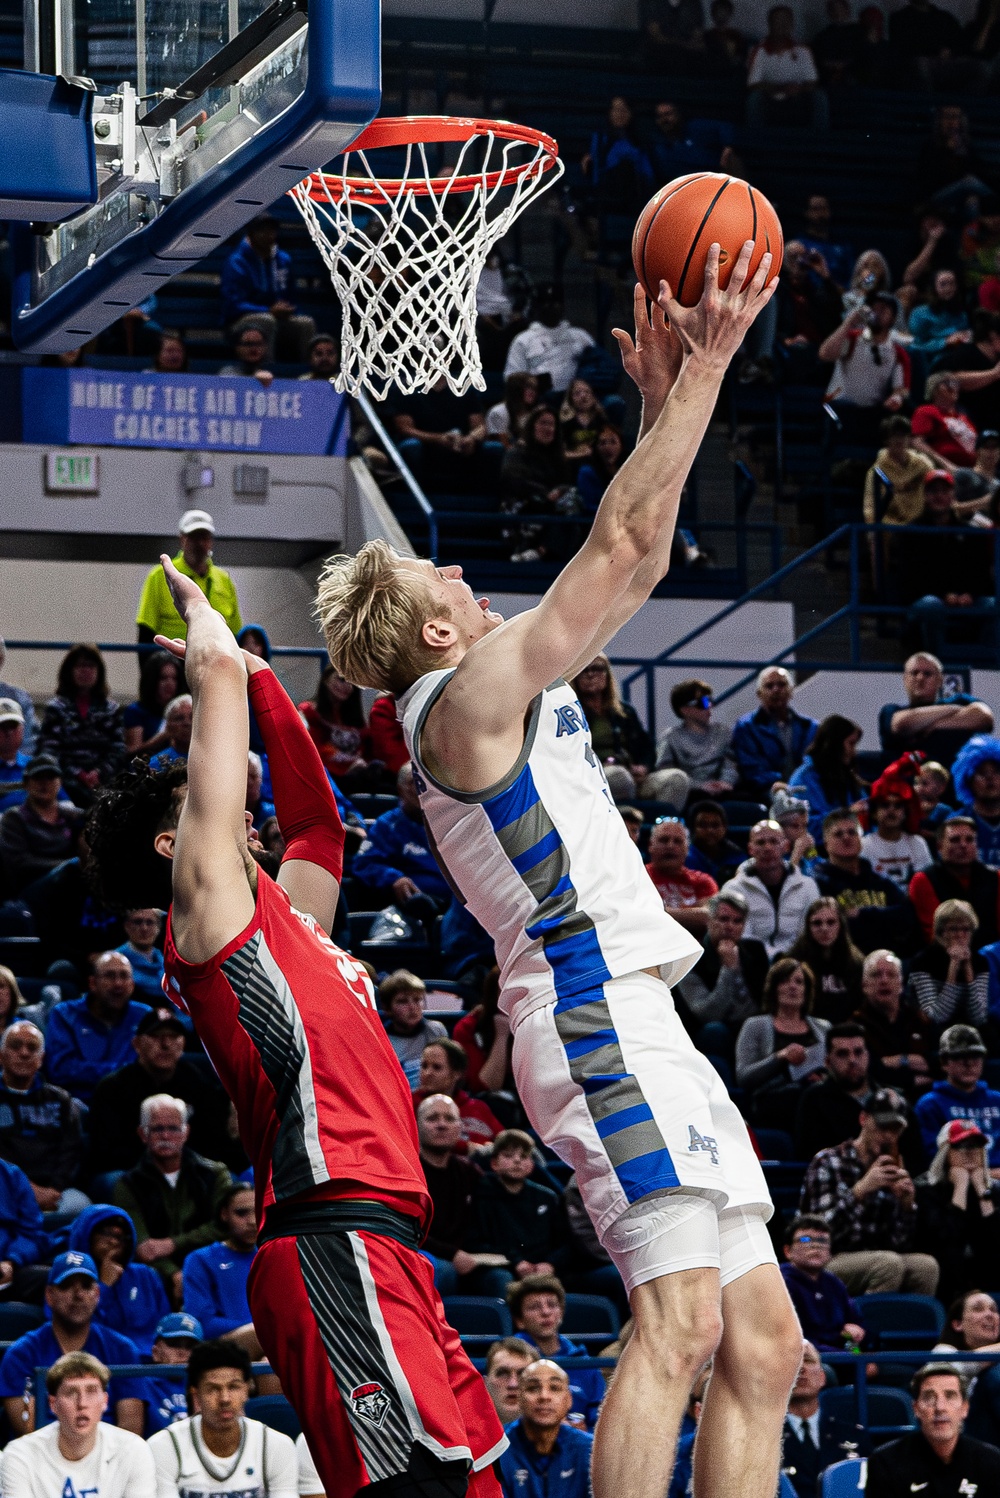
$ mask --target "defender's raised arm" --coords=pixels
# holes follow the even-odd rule
[[[193,726],[188,762],[187,793],[175,833],[166,829],[160,836],[173,841],[173,932],[180,954],[193,963],[208,959],[242,931],[253,915],[255,870],[247,848],[245,807],[249,736],[245,663],[231,631],[195,583],[181,574],[165,554],[161,560],[174,603],[187,625],[186,673],[193,700]],[[167,648],[172,642],[158,639]]]

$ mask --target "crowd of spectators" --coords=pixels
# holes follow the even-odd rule
[[[797,1210],[774,1219],[789,1289],[816,1354],[877,1345],[864,1302],[871,1292],[914,1293],[957,1305],[987,1283],[1000,1246],[1000,754],[989,705],[968,694],[946,692],[940,661],[923,651],[907,661],[899,694],[879,714],[882,772],[869,782],[856,759],[861,729],[843,714],[817,721],[796,708],[794,680],[782,667],[763,669],[755,706],[730,727],[716,715],[711,682],[693,677],[670,693],[676,724],[656,742],[621,698],[607,657],[597,656],[577,677],[580,705],[612,791],[666,909],[698,936],[703,954],[674,992],[680,1019],[734,1092],[763,1153],[799,1163]],[[100,652],[81,644],[59,666],[56,696],[40,710],[32,758],[21,750],[29,713],[19,696],[0,699],[9,737],[5,809],[0,817],[1,918],[48,931],[36,977],[0,966],[0,1300],[46,1309],[0,1359],[0,1392],[11,1434],[42,1433],[34,1370],[89,1355],[70,1377],[97,1379],[104,1420],[139,1437],[191,1419],[187,1391],[153,1368],[230,1341],[237,1370],[260,1353],[245,1293],[257,1228],[251,1181],[232,1112],[185,1017],[161,993],[163,912],[137,908],[119,921],[86,895],[84,815],[106,777],[138,750],[173,764],[187,755],[191,714],[180,665],[154,650],[145,661],[135,702],[123,709],[109,694]],[[348,842],[345,902],[364,921],[343,934],[372,965],[387,1033],[409,1082],[434,1219],[425,1248],[442,1294],[505,1297],[518,1337],[491,1352],[491,1390],[513,1436],[504,1471],[509,1492],[540,1485],[555,1452],[567,1473],[583,1470],[605,1383],[599,1375],[557,1365],[585,1349],[560,1330],[569,1293],[605,1296],[627,1318],[625,1290],[583,1213],[575,1181],[533,1138],[511,1074],[511,1039],[487,942],[458,910],[433,858],[389,696],[369,706],[327,666],[302,712],[356,836]],[[786,1468],[810,1473],[843,1441],[815,1403],[818,1375],[810,1352],[790,1408]],[[181,555],[249,650],[270,651],[262,625],[244,626],[227,575],[186,555],[186,538],[214,530],[203,512],[182,529]],[[251,752],[247,805],[269,807],[267,759]],[[78,906],[61,903],[70,873],[82,883]],[[104,1375],[101,1370],[150,1364],[150,1374]],[[49,1385],[49,1407],[58,1427],[59,1392]],[[818,1418],[810,1451],[799,1448]]]
[[[960,110],[940,108],[923,167],[935,199],[897,291],[883,255],[840,238],[827,197],[811,194],[787,249],[779,294],[746,350],[741,379],[769,380],[778,360],[824,389],[843,442],[865,453],[864,516],[900,529],[871,559],[909,615],[913,646],[898,697],[879,714],[882,773],[869,781],[856,762],[862,730],[842,713],[819,722],[795,708],[793,677],[779,666],[760,673],[757,706],[731,726],[717,716],[709,680],[683,680],[669,694],[675,724],[656,740],[620,694],[607,657],[595,656],[573,682],[607,782],[667,910],[698,937],[703,953],[673,996],[684,1024],[735,1094],[763,1153],[800,1166],[800,1197],[773,1225],[807,1344],[788,1415],[784,1468],[795,1492],[814,1493],[818,1473],[858,1440],[856,1427],[822,1411],[823,1353],[877,1347],[863,1298],[874,1291],[934,1295],[946,1306],[957,1366],[920,1370],[914,1387],[917,1428],[891,1456],[872,1458],[870,1491],[890,1493],[897,1469],[916,1488],[933,1457],[975,1483],[996,1480],[1000,1456],[961,1431],[974,1378],[973,1430],[1000,1443],[1000,1384],[960,1352],[1000,1352],[1000,1315],[984,1292],[1000,1245],[1000,742],[986,703],[942,687],[949,614],[989,603],[996,589],[988,531],[1000,516],[1000,210],[984,190],[970,219],[954,184],[988,175]],[[0,1362],[9,1444],[0,1461],[4,1491],[32,1493],[28,1441],[43,1464],[79,1477],[112,1455],[127,1493],[170,1492],[172,1452],[233,1455],[212,1407],[222,1383],[243,1412],[258,1346],[245,1294],[258,1224],[236,1121],[187,1021],[161,995],[163,912],[134,909],[121,920],[95,904],[84,882],[86,808],[134,753],[182,762],[190,746],[191,704],[178,661],[149,650],[134,703],[114,701],[99,650],[80,643],[61,662],[50,701],[33,704],[1,648],[0,725],[0,914],[38,934],[42,963],[31,979],[0,965],[0,1303],[28,1302],[46,1319],[14,1342]],[[300,710],[333,783],[349,831],[341,934],[374,965],[387,1033],[410,1085],[434,1220],[425,1248],[441,1293],[505,1298],[517,1335],[490,1348],[486,1380],[512,1441],[501,1467],[506,1494],[584,1494],[603,1378],[556,1362],[586,1350],[561,1331],[568,1291],[605,1295],[627,1317],[623,1286],[586,1220],[573,1179],[537,1146],[517,1096],[490,945],[452,898],[426,835],[391,696],[369,703],[328,665]],[[564,560],[627,452],[621,400],[601,384],[600,349],[567,319],[556,287],[517,292],[504,266],[491,262],[479,287],[479,338],[505,382],[499,403],[446,389],[392,401],[387,422],[412,471],[444,492],[495,486],[512,561]],[[642,9],[649,59],[746,80],[750,123],[825,126],[830,89],[909,76],[944,86],[991,79],[1000,33],[985,8],[965,33],[927,0],[909,0],[883,33],[872,14],[829,0],[829,24],[806,46],[789,7],[775,6],[762,41],[740,33],[730,3],[651,0]],[[337,341],[296,310],[275,223],[253,223],[223,274],[224,325],[235,359],[223,372],[270,384],[276,362],[306,366],[301,379],[329,379],[338,366]],[[583,161],[585,219],[633,212],[659,184],[685,171],[741,169],[728,129],[659,101],[647,131],[618,98]],[[215,560],[213,517],[197,509],[182,516],[176,564],[203,589],[247,650],[270,654],[265,628],[243,622],[233,580]],[[139,643],[184,632],[154,567],[136,619]],[[253,724],[246,807],[266,840],[281,842]],[[318,1483],[305,1451],[272,1442],[273,1490]],[[183,340],[161,331],[152,367],[171,373],[187,366]],[[701,1405],[695,1388],[681,1444],[689,1452]],[[94,1413],[88,1428],[70,1419],[68,1390]],[[108,1366],[149,1364],[142,1377],[109,1375]],[[156,1372],[192,1360],[182,1383]],[[35,1370],[50,1365],[43,1410]]]

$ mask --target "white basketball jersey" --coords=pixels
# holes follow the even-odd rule
[[[667,983],[678,982],[702,953],[700,944],[667,914],[612,799],[601,764],[594,753],[584,711],[572,688],[561,680],[540,693],[533,702],[521,755],[502,781],[479,793],[456,792],[435,779],[422,760],[419,742],[424,721],[453,672],[445,669],[424,675],[400,698],[397,709],[415,770],[415,784],[433,848],[458,897],[494,940],[501,976],[501,1007],[515,1024],[532,1011],[640,969],[663,966]]]

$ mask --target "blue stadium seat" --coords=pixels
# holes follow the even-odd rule
[[[611,1300],[599,1295],[567,1293],[565,1311],[561,1331],[572,1340],[587,1342],[607,1342],[616,1339],[620,1332],[620,1319],[616,1308]]]
[[[767,816],[767,808],[761,803],[750,801],[730,800],[725,803],[725,809],[730,828],[737,827],[749,828]]]
[[[897,1350],[931,1348],[939,1339],[944,1326],[945,1314],[940,1302],[934,1297],[912,1294],[875,1293],[860,1296],[857,1301],[863,1323],[869,1331],[875,1335],[881,1348]]]
[[[283,1395],[267,1395],[252,1398],[247,1401],[245,1412],[247,1417],[258,1420],[265,1425],[288,1436],[293,1440],[300,1434],[301,1428],[299,1419],[293,1407]]]
[[[37,936],[16,935],[14,936],[0,936],[0,964],[10,967],[15,974],[29,976],[40,976],[42,972],[42,963],[41,942]]]
[[[792,1136],[784,1130],[754,1128],[754,1135],[763,1158],[768,1161],[789,1162],[794,1160],[794,1147]]]
[[[0,905],[0,937],[25,936],[34,936],[35,930],[33,918],[29,909],[20,902],[11,900]]]
[[[864,1491],[867,1474],[867,1462],[861,1458],[851,1458],[834,1464],[825,1470],[821,1478],[820,1498],[856,1498],[857,1494]]]
[[[22,1302],[13,1301],[0,1306],[0,1341],[12,1341],[41,1326],[44,1320],[44,1313],[41,1307]]]
[[[888,1387],[869,1387],[867,1392],[868,1404],[868,1430],[881,1432],[886,1440],[895,1438],[913,1427],[914,1423],[912,1400],[905,1390]],[[819,1395],[822,1413],[832,1413],[847,1421],[856,1420],[856,1389],[851,1386],[824,1389]]]
[[[443,1302],[446,1318],[464,1341],[475,1342],[481,1345],[512,1335],[514,1330],[510,1312],[505,1301],[499,1298],[470,1296],[445,1297]]]

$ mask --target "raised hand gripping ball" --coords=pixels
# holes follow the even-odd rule
[[[756,242],[748,274],[753,277],[765,252],[773,255],[769,279],[779,272],[783,254],[783,234],[777,214],[766,196],[743,180],[722,173],[704,172],[679,177],[660,189],[643,209],[634,230],[632,249],[635,273],[650,299],[657,299],[660,279],[665,279],[678,302],[693,307],[702,295],[708,247],[715,241],[721,245],[719,284],[724,290],[745,240]]]

